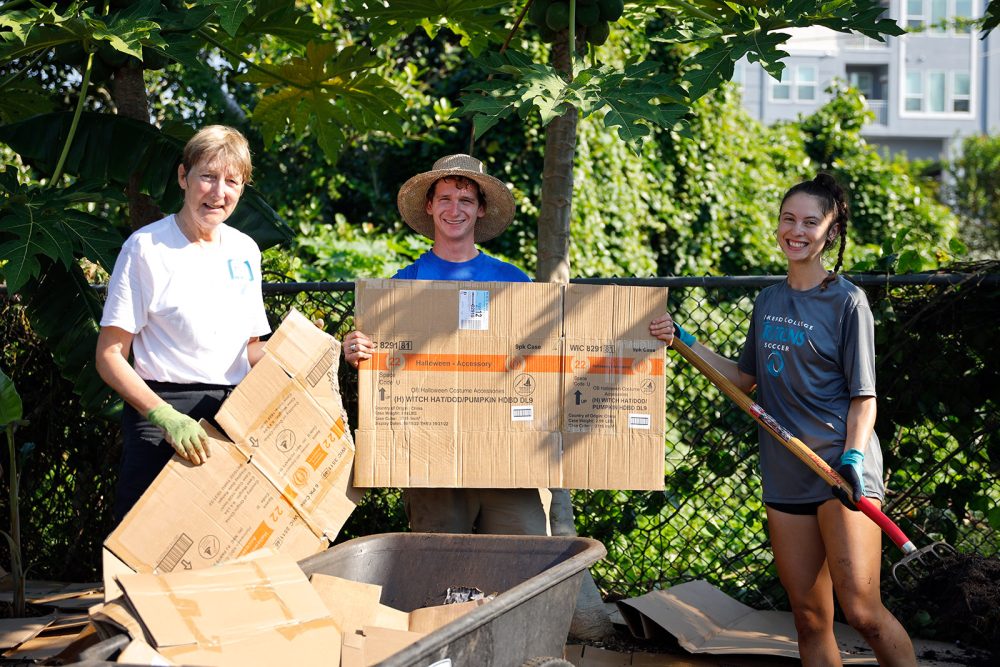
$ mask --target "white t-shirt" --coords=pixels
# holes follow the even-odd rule
[[[256,243],[247,235],[224,224],[220,227],[220,242],[212,246],[191,243],[177,226],[174,215],[170,215],[135,232],[126,241],[116,262],[109,285],[101,325],[118,327],[135,335],[132,347],[135,369],[142,379],[168,382],[236,385],[249,371],[247,341],[271,331],[264,310],[261,288],[261,255]]]

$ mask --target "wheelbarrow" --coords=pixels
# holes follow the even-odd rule
[[[471,664],[480,667],[554,667],[569,665],[561,657],[585,569],[606,555],[605,547],[595,539],[566,537],[389,533],[353,539],[298,562],[307,575],[319,573],[382,586],[382,603],[405,612],[435,603],[449,587],[471,587],[498,596],[434,631],[377,664],[381,667],[459,667]],[[79,666],[122,664],[107,662],[129,642],[127,636],[109,638],[81,653]]]

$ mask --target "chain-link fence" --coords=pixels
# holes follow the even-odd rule
[[[997,347],[987,339],[1000,324],[1000,274],[950,274],[937,276],[852,276],[867,292],[876,316],[880,414],[877,426],[885,454],[889,493],[885,509],[918,546],[943,538],[961,550],[994,556],[1000,549],[1000,449],[998,416]],[[632,595],[702,577],[752,606],[781,608],[787,605],[772,564],[756,465],[756,425],[682,358],[670,353],[664,492],[573,491],[579,533],[602,540],[609,556],[592,570],[601,589],[611,597]],[[782,277],[699,278],[598,280],[580,281],[668,287],[670,312],[700,339],[721,353],[736,356],[742,346],[755,294]],[[352,328],[352,283],[270,285],[267,304],[275,319],[293,305],[340,338]],[[344,537],[405,528],[397,490],[370,491],[344,531]],[[352,417],[356,415],[356,374],[344,364],[340,372],[345,402]],[[887,566],[901,555],[887,539],[884,554]],[[940,360],[933,370],[928,354]]]
[[[884,448],[889,491],[886,510],[919,547],[941,538],[963,551],[994,556],[1000,548],[1000,347],[995,340],[1000,324],[1000,273],[902,277],[852,276],[867,292],[875,314],[879,404],[877,429]],[[756,466],[756,425],[683,359],[670,352],[664,492],[573,491],[578,532],[602,540],[609,556],[592,570],[599,585],[608,596],[628,596],[702,577],[752,606],[784,608],[786,603],[772,566]],[[82,413],[69,381],[60,377],[43,342],[35,335],[15,299],[0,302],[0,336],[4,341],[4,362],[13,373],[31,423],[18,432],[18,447],[32,440],[37,446],[25,463],[21,484],[25,553],[39,576],[85,581],[100,572],[100,543],[111,527],[110,506],[120,442],[118,431],[100,416]],[[733,277],[595,281],[668,287],[671,313],[701,340],[720,352],[734,357],[742,346],[754,296],[776,277]],[[349,283],[283,283],[272,274],[266,287],[266,302],[273,327],[292,305],[341,339],[353,326],[353,285]],[[370,491],[345,528],[340,538],[407,529],[397,489]],[[341,384],[349,417],[357,424],[356,372],[342,363]],[[901,554],[885,539],[886,565],[898,559]],[[6,503],[0,497],[0,513],[6,514]]]

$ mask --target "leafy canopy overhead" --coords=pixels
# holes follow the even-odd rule
[[[460,113],[471,116],[478,136],[514,113],[523,118],[535,111],[545,125],[572,105],[585,117],[606,110],[605,126],[618,128],[619,136],[630,142],[648,136],[648,123],[670,129],[688,112],[693,102],[732,78],[735,63],[743,58],[759,63],[773,76],[780,77],[786,52],[780,47],[789,39],[788,27],[823,26],[841,32],[857,32],[882,41],[885,35],[901,35],[904,31],[892,20],[880,18],[885,8],[871,0],[790,0],[745,3],[692,0],[688,1],[636,2],[636,17],[667,16],[659,30],[651,20],[646,25],[650,40],[695,47],[675,71],[656,61],[628,62],[622,70],[602,65],[574,70],[570,83],[557,81],[566,77],[553,66],[534,62],[527,56],[508,52],[501,56],[486,53],[479,62],[491,78],[468,87]]]

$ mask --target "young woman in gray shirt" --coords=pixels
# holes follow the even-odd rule
[[[882,454],[874,428],[876,413],[873,318],[864,292],[837,274],[842,265],[849,215],[845,192],[830,175],[822,173],[789,189],[782,200],[775,237],[788,262],[787,280],[762,290],[756,300],[746,343],[738,362],[721,356],[696,341],[667,315],[650,322],[650,333],[670,345],[676,335],[746,393],[756,388],[760,405],[780,423],[786,425],[853,486],[855,500],[864,495],[880,506],[884,498]],[[899,622],[882,604],[880,593],[881,530],[853,507],[848,498],[836,499],[824,481],[804,465],[765,429],[759,429],[760,465],[769,532],[779,577],[790,598],[802,662],[806,665],[841,665],[841,655],[833,632],[834,592],[849,623],[868,641],[881,665],[916,665],[912,643]],[[822,262],[824,252],[835,244],[840,245],[834,270],[828,273]]]

